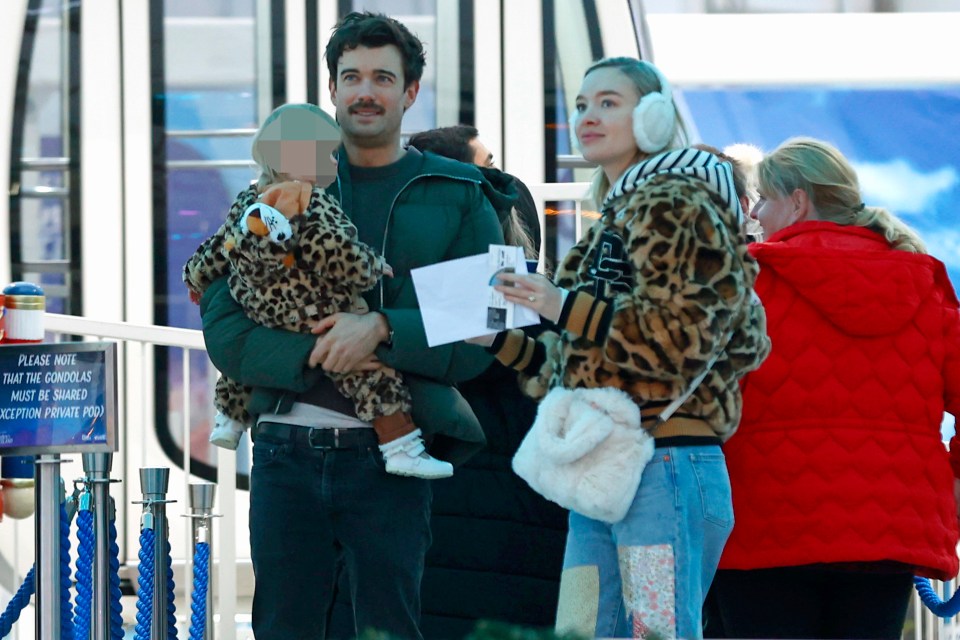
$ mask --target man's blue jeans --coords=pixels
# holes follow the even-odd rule
[[[251,552],[256,581],[253,608],[253,631],[258,640],[324,639],[341,568],[347,570],[358,633],[372,627],[398,638],[423,640],[418,628],[420,613],[420,585],[425,554],[431,542],[429,525],[431,488],[425,480],[386,474],[372,429],[369,446],[351,449],[318,450],[288,442],[279,442],[261,434],[254,443],[250,516]]]
[[[730,483],[723,454],[718,446],[658,447],[643,473],[637,495],[624,520],[612,525],[571,512],[557,620],[558,631],[574,631],[588,637],[639,638],[656,632],[661,638],[702,638],[701,608],[733,524]]]

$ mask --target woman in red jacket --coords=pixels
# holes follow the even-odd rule
[[[942,412],[960,413],[960,323],[957,298],[941,262],[928,255],[916,234],[886,210],[863,205],[855,171],[837,149],[818,140],[797,138],[785,142],[759,164],[760,199],[753,211],[768,240],[750,246],[761,267],[756,289],[766,310],[773,352],[764,364],[743,380],[743,417],[738,432],[724,445],[734,496],[735,526],[723,554],[714,586],[728,638],[899,638],[912,588],[912,574],[947,580],[957,575],[957,510],[954,489],[960,465],[960,446],[954,447],[952,462],[940,439]]]

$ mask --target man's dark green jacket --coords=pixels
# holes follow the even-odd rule
[[[388,217],[383,247],[378,247],[394,270],[394,277],[383,278],[380,285],[365,295],[371,309],[385,314],[392,331],[392,346],[380,345],[375,354],[385,364],[402,372],[413,396],[413,419],[426,433],[438,435],[431,451],[456,463],[480,447],[484,439],[476,418],[453,384],[474,377],[486,369],[492,360],[482,348],[462,342],[428,348],[410,270],[421,266],[487,252],[489,245],[503,243],[501,228],[494,211],[481,189],[482,177],[474,167],[428,153],[420,156],[421,170],[397,195]],[[231,296],[225,278],[210,285],[200,302],[204,336],[210,358],[221,372],[253,388],[250,413],[285,413],[291,408],[295,395],[313,386],[323,371],[306,366],[317,336],[261,327],[249,319]],[[338,180],[327,189],[335,198],[351,193],[348,168],[341,162]],[[351,214],[349,196],[342,198],[345,212]]]

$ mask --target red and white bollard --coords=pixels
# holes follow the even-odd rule
[[[45,296],[42,288],[32,283],[24,282],[15,282],[4,288],[0,310],[0,344],[19,344],[42,343],[44,335]],[[32,456],[5,456],[0,464],[0,520],[4,514],[16,520],[31,516],[35,510],[35,496],[34,461]]]
[[[7,344],[39,343],[43,341],[44,329],[45,296],[42,288],[32,283],[24,282],[14,282],[3,289],[5,334],[0,335],[0,343]]]

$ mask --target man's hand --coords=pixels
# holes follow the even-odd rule
[[[324,371],[340,373],[362,370],[362,365],[367,365],[377,346],[389,336],[389,328],[385,317],[379,313],[371,313],[360,315],[349,313],[338,313],[321,320],[311,333],[320,334],[310,355],[309,362],[310,367],[321,366]]]

